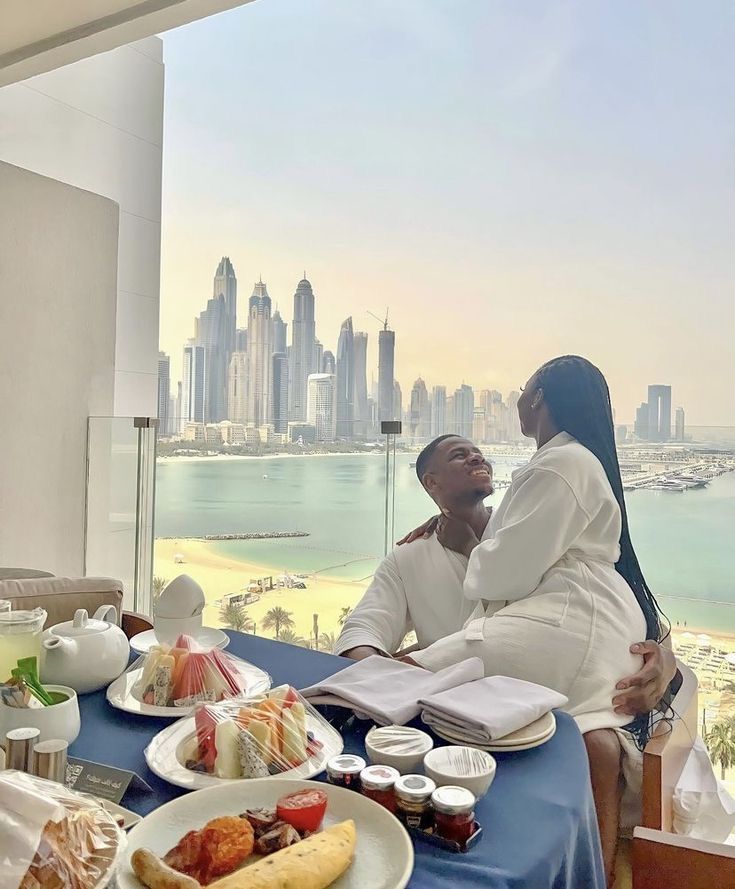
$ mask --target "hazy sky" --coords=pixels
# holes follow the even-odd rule
[[[735,15],[731,2],[671,0],[665,3],[513,0],[262,0],[164,35],[166,76],[161,343],[179,374],[181,346],[193,332],[193,318],[211,295],[212,277],[220,256],[230,255],[238,275],[241,315],[259,274],[289,323],[295,286],[305,269],[316,294],[318,337],[334,351],[340,324],[347,315],[371,336],[370,364],[376,368],[377,323],[366,312],[389,312],[397,343],[396,375],[406,398],[417,375],[434,384],[516,389],[542,361],[562,352],[580,352],[596,362],[609,378],[619,420],[630,420],[649,383],[670,383],[691,424],[735,424],[735,321],[733,240],[735,229]]]

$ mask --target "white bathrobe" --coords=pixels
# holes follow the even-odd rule
[[[478,603],[465,598],[463,587],[468,563],[467,558],[443,547],[434,535],[393,549],[379,565],[369,587],[346,621],[337,643],[336,652],[341,653],[357,646],[368,645],[390,654],[395,654],[408,632],[415,631],[420,649],[427,648],[436,641],[462,629]],[[484,537],[490,533],[488,524]]]
[[[631,717],[615,715],[611,701],[617,680],[640,669],[642,659],[629,653],[630,645],[645,638],[647,624],[632,591],[613,566],[619,557],[621,513],[601,464],[594,454],[563,432],[539,449],[527,465],[513,473],[511,486],[490,521],[484,539],[470,557],[464,585],[465,597],[476,604],[476,611],[466,627],[433,643],[412,657],[432,671],[474,655],[483,658],[486,675],[507,675],[543,684],[568,696],[567,711],[577,719],[581,731],[625,725]]]

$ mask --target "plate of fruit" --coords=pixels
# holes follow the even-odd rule
[[[179,719],[193,712],[199,703],[217,703],[234,697],[249,697],[262,694],[271,687],[271,678],[266,672],[254,665],[218,648],[204,650],[190,637],[181,635],[173,646],[161,645],[152,647],[146,655],[140,658],[123,674],[108,687],[107,699],[113,707],[135,714]]]
[[[257,697],[228,700],[218,704],[199,704],[192,715],[178,721],[155,736],[145,751],[146,761],[153,772],[170,783],[191,790],[220,785],[224,782],[278,777],[308,779],[324,771],[329,760],[343,751],[343,738],[292,686],[283,685]]]

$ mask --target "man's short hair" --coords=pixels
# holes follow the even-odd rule
[[[423,477],[428,470],[428,466],[435,451],[439,444],[449,438],[458,437],[454,434],[444,434],[436,438],[423,448],[417,459],[415,469],[419,480],[423,485]]]

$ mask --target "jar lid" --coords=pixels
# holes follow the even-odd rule
[[[419,775],[404,775],[397,779],[394,785],[396,796],[403,800],[416,802],[428,800],[436,789],[436,785],[432,779]]]
[[[464,787],[447,785],[438,788],[432,793],[431,800],[434,810],[440,813],[450,815],[468,814],[473,811],[476,801],[474,794]]]
[[[339,755],[329,760],[327,764],[327,771],[329,775],[351,775],[361,773],[366,767],[367,763],[363,758],[355,755]]]
[[[391,789],[400,777],[398,770],[390,766],[378,765],[373,765],[366,768],[361,772],[360,776],[363,788],[370,790],[387,790]]]

